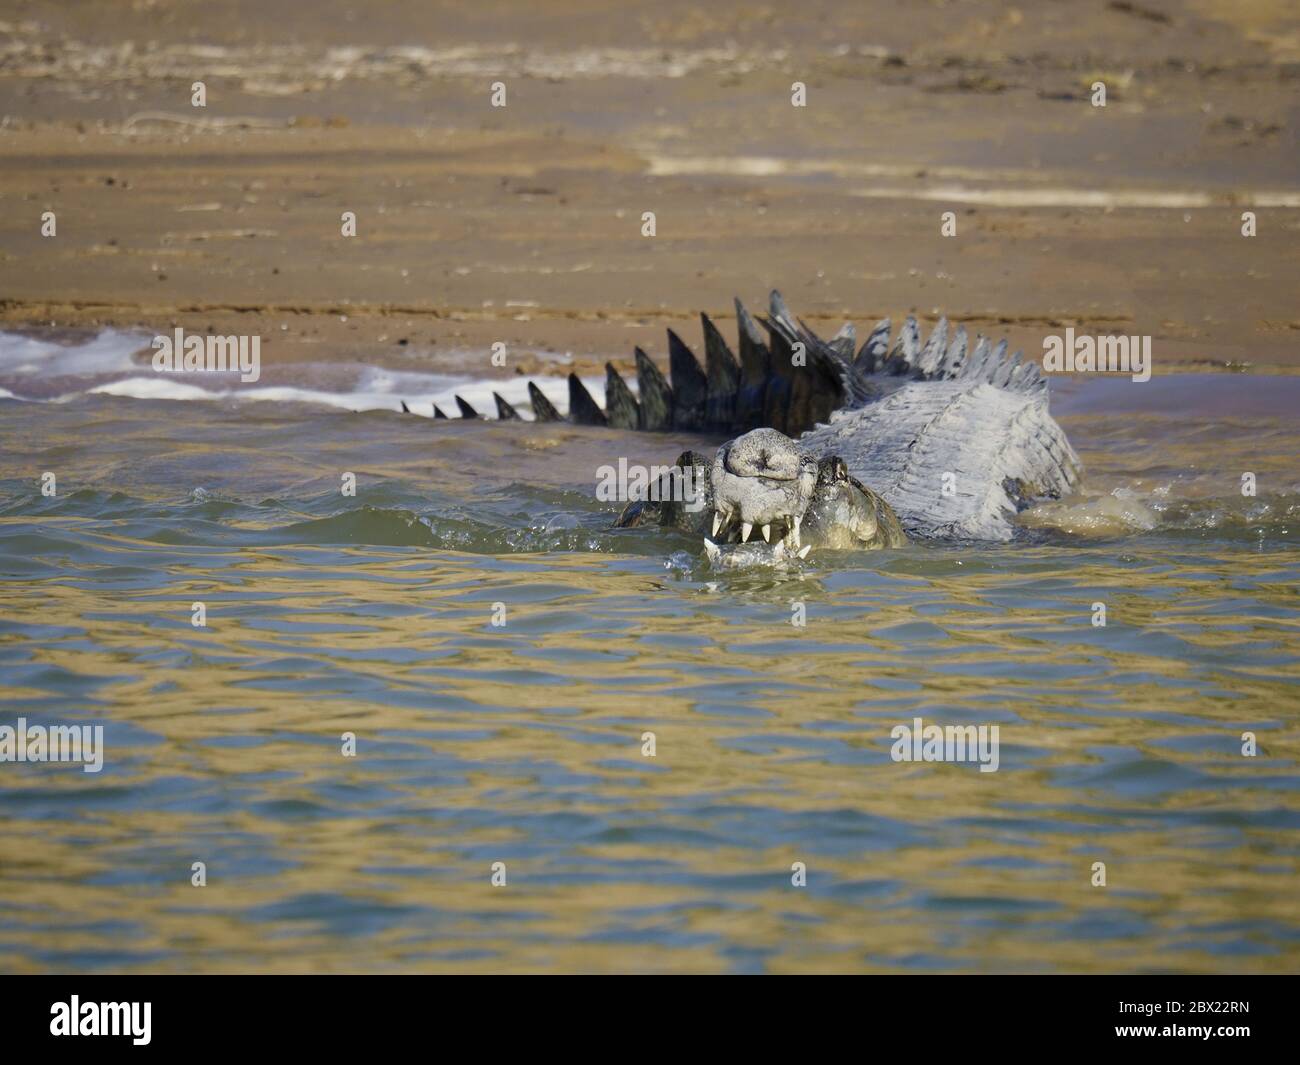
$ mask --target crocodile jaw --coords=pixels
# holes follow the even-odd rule
[[[817,479],[817,462],[788,437],[773,429],[757,429],[719,447],[710,472],[710,484],[714,506],[711,524],[712,536],[720,543],[735,542],[746,543],[761,537],[765,544],[775,543],[804,558],[800,536],[802,518],[813,498]]]

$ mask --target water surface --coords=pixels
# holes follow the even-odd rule
[[[1215,376],[1059,387],[1053,405],[1088,467],[1083,496],[1033,514],[1022,543],[924,546],[866,554],[814,554],[799,570],[711,574],[690,537],[609,528],[614,509],[594,500],[595,468],[618,459],[665,462],[692,440],[530,424],[462,424],[290,402],[175,401],[47,387],[42,401],[0,400],[0,721],[104,724],[107,755],[101,774],[50,765],[0,765],[0,967],[12,971],[971,971],[1295,971],[1300,965],[1297,606],[1296,379]],[[892,762],[889,730],[917,717],[941,724],[999,725],[1000,768]],[[57,496],[40,494],[42,472],[56,472]],[[207,864],[207,887],[191,886],[193,862]],[[791,886],[793,862],[807,864],[807,887]],[[1107,886],[1091,886],[1093,862],[1106,863]],[[1258,736],[1258,756],[1241,755],[1245,731]],[[191,625],[193,603],[206,604],[207,628]],[[356,734],[356,758],[340,754],[344,732]],[[494,862],[506,863],[506,886],[489,883]],[[340,493],[345,472],[357,475],[356,497]],[[1242,473],[1255,474],[1257,495],[1241,495]],[[656,757],[642,756],[643,733],[655,733]]]

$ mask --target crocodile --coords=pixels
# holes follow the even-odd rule
[[[702,313],[705,366],[672,329],[668,330],[669,380],[639,346],[635,349],[636,395],[610,363],[606,363],[606,406],[602,410],[576,374],[569,374],[569,422],[643,431],[709,433],[729,437],[712,458],[687,451],[675,463],[697,475],[681,480],[698,486],[706,498],[689,506],[668,496],[629,503],[615,523],[622,527],[662,525],[704,534],[707,554],[716,561],[724,544],[774,543],[773,554],[806,556],[810,547],[867,548],[902,546],[909,538],[1006,542],[1016,536],[1015,514],[1041,500],[1059,498],[1075,489],[1082,471],[1078,457],[1048,409],[1048,383],[1037,364],[978,334],[971,342],[964,327],[941,318],[923,343],[916,317],[908,316],[891,344],[892,322],[881,320],[857,349],[855,328],[847,323],[828,341],[791,315],[779,292],[772,291],[768,316],[755,319],[737,298],[738,358],[708,316]],[[563,420],[553,404],[529,381],[529,396],[537,421]],[[521,419],[520,412],[495,392],[498,418]],[[462,417],[480,416],[468,402],[455,396]]]

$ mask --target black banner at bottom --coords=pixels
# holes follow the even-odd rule
[[[548,1043],[589,1043],[593,1049],[645,1044],[659,1030],[669,1051],[686,1031],[697,1054],[701,1043],[726,1043],[731,1051],[750,1034],[774,1049],[786,1043],[801,1050],[824,1039],[874,1040],[885,1030],[900,1038],[920,1038],[927,1052],[944,1048],[1092,1048],[1129,1046],[1139,1052],[1171,1050],[1225,1057],[1285,1047],[1295,1032],[1294,982],[1289,978],[1148,976],[1127,977],[961,976],[869,977],[841,987],[833,997],[789,981],[747,984],[703,993],[661,982],[652,990],[606,980],[550,995],[539,985],[525,989],[467,978],[354,976],[176,977],[40,976],[6,981],[5,1051],[69,1049],[84,1055],[108,1049],[234,1051],[253,1048],[342,1053],[371,1050],[437,1035],[441,1047],[457,1035],[485,1039],[484,1048],[508,1047],[514,1034],[538,1051]],[[746,999],[741,1010],[727,991]]]

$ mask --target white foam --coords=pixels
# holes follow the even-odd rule
[[[242,384],[237,373],[157,373],[148,362],[136,363],[131,355],[148,346],[148,336],[107,329],[86,343],[70,345],[19,334],[0,333],[0,398],[69,402],[83,395],[103,395],[150,400],[305,403],[351,411],[400,410],[404,401],[412,413],[432,418],[434,404],[451,417],[460,417],[455,396],[460,395],[486,418],[496,418],[495,391],[512,404],[527,421],[533,417],[525,378],[484,379],[458,375],[391,370],[355,364],[293,364],[278,368],[281,376],[291,373],[303,383]],[[536,377],[534,383],[562,414],[568,412],[568,378]],[[582,377],[582,381],[597,402],[605,405],[604,377]]]
[[[148,346],[150,339],[142,335],[108,329],[83,344],[68,345],[23,334],[0,333],[0,377],[19,376],[42,376],[55,377],[128,372],[137,368],[130,358],[134,353]]]
[[[388,387],[377,381],[350,391],[334,391],[286,385],[220,388],[202,387],[179,379],[179,375],[158,375],[154,377],[129,377],[89,388],[88,393],[143,399],[191,400],[230,400],[254,402],[305,403],[352,411],[399,410],[404,401],[411,413],[433,418],[434,405],[453,418],[460,416],[455,396],[460,395],[484,417],[496,418],[495,391],[514,406],[525,420],[533,418],[525,381],[519,380],[481,380],[443,375],[400,374],[402,388]],[[568,412],[568,379],[541,377],[532,380],[561,413]],[[596,400],[604,405],[604,378],[589,377],[581,379]],[[75,396],[65,395],[59,398],[63,402]]]

